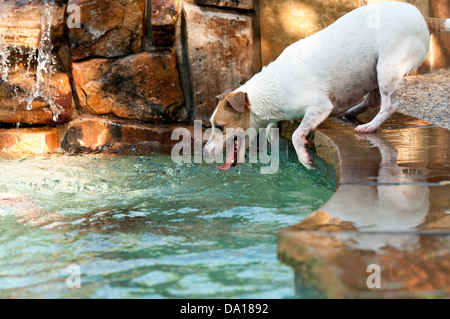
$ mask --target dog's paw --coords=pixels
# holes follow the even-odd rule
[[[370,133],[374,132],[379,129],[379,126],[375,125],[371,123],[366,123],[368,124],[360,125],[354,129],[356,130],[354,131],[361,133]]]
[[[312,161],[309,163],[302,163],[304,167],[305,167],[309,170],[315,170],[315,167],[313,162]]]
[[[314,162],[312,159],[312,158],[308,152],[304,152],[306,153],[298,154],[298,157],[301,164],[307,168],[309,170],[313,170],[315,169]]]

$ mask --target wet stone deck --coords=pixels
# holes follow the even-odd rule
[[[430,123],[397,113],[375,134],[360,134],[353,131],[358,123],[346,122],[331,118],[323,123],[312,137],[316,152],[335,167],[338,178],[338,186],[335,194],[324,206],[298,224],[280,231],[278,247],[279,259],[296,269],[296,297],[319,298],[397,298],[450,297],[450,130],[435,127]],[[281,134],[289,138],[296,125],[285,125]],[[360,117],[361,122],[369,121],[373,114],[367,114]]]

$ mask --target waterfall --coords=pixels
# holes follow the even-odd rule
[[[46,82],[46,77],[51,77],[55,72],[55,66],[56,62],[52,54],[53,47],[52,43],[51,30],[52,21],[54,10],[55,0],[44,0],[44,9],[41,16],[41,32],[37,56],[36,82],[32,94],[29,98],[27,106],[28,111],[32,109],[32,103],[35,99],[40,98],[44,99],[49,104],[53,114],[53,120],[56,121],[59,113],[57,105],[53,102],[53,92],[49,86],[45,86]]]
[[[7,82],[8,78],[8,74],[10,65],[10,58],[11,50],[8,46],[4,44],[6,35],[8,29],[12,27],[11,22],[8,16],[7,5],[6,3],[2,2],[0,4],[0,21],[9,21],[7,28],[0,33],[0,81]]]
[[[42,10],[40,22],[41,27],[38,46],[29,48],[22,48],[16,44],[16,37],[13,42],[8,44],[5,40],[7,32],[12,28],[21,26],[12,26],[9,22],[5,30],[1,30],[0,37],[0,82],[8,83],[12,70],[17,71],[19,64],[26,65],[26,75],[29,77],[34,75],[34,84],[31,89],[27,90],[25,96],[19,97],[17,93],[17,86],[13,84],[16,95],[15,98],[21,103],[26,103],[27,110],[32,110],[34,101],[38,100],[49,104],[53,114],[53,120],[57,121],[60,111],[60,107],[54,101],[54,90],[47,84],[49,79],[56,71],[56,61],[52,54],[53,48],[51,30],[52,22],[55,12],[55,0],[44,0]],[[0,2],[0,21],[10,21],[9,17],[11,10],[5,10],[6,3]],[[33,73],[35,67],[35,74]]]

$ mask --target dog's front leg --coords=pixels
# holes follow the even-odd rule
[[[329,100],[321,106],[317,107],[308,107],[308,108],[300,125],[294,133],[292,137],[292,141],[296,151],[299,160],[306,168],[310,169],[314,169],[314,164],[312,159],[310,155],[306,150],[305,146],[307,142],[306,138],[310,132],[316,128],[319,124],[329,117],[333,109],[333,105]]]

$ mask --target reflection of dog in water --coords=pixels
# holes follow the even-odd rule
[[[428,213],[430,205],[429,199],[430,191],[425,179],[419,172],[412,172],[398,165],[397,160],[397,150],[377,134],[359,134],[357,138],[367,140],[379,149],[381,156],[377,185],[341,185],[335,196],[336,200],[331,199],[323,208],[334,217],[351,222],[361,231],[377,232],[404,231],[411,231],[418,227],[424,220]],[[364,248],[380,248],[387,244],[395,246],[404,244],[401,236],[376,236],[370,235],[366,238],[363,234],[358,240],[358,244]],[[404,236],[406,241],[411,241],[411,236]]]

